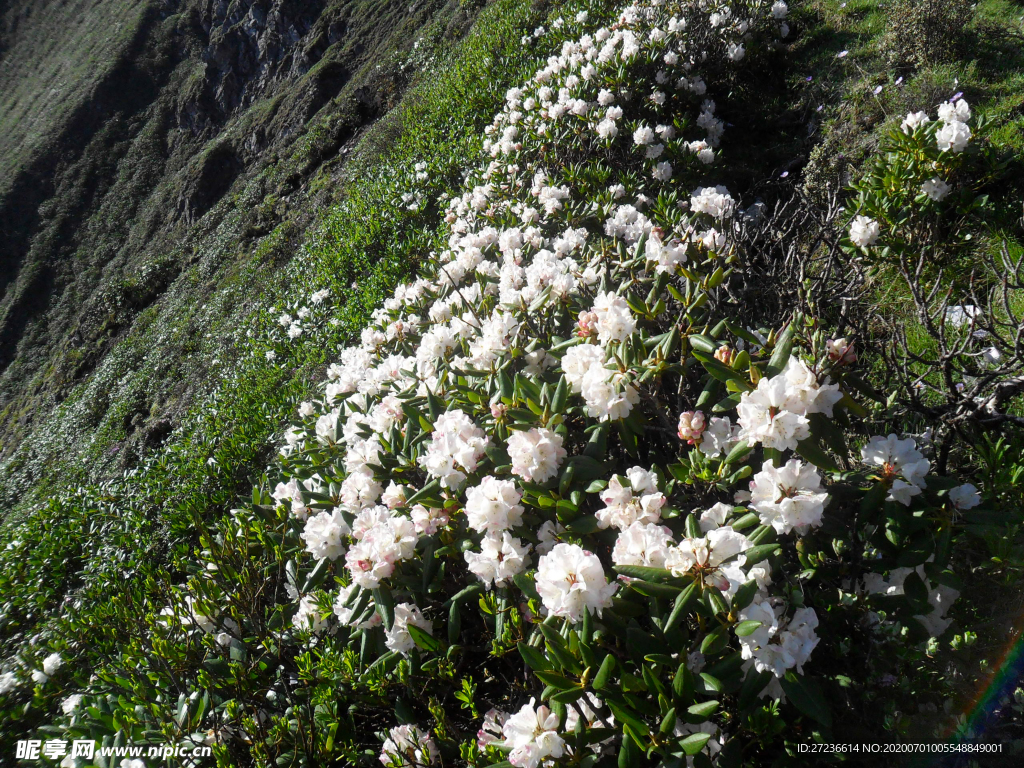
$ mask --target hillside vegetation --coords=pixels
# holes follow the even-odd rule
[[[928,743],[942,765],[1013,765],[1024,752],[1024,690],[1003,659],[1023,608],[1024,264],[1021,8],[1007,0],[968,3],[587,1],[461,3],[118,2],[0,5],[2,293],[0,320],[3,535],[0,552],[0,764],[13,763],[19,739],[92,739],[100,748],[169,743],[213,749],[195,765],[708,765],[895,764],[874,755],[806,751],[807,744]],[[112,753],[63,765],[122,765]],[[976,690],[988,688],[987,708],[970,711]]]

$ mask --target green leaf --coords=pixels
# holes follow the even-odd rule
[[[377,608],[381,614],[385,629],[391,630],[394,622],[394,603],[390,589],[386,585],[381,585],[372,591]]]
[[[728,643],[728,635],[725,626],[718,626],[705,636],[702,641],[700,651],[706,655],[713,655],[718,653],[724,649]]]
[[[548,670],[534,670],[535,676],[547,685],[552,686],[560,690],[568,690],[579,687],[578,683],[558,673]]]
[[[796,451],[799,455],[810,463],[819,468],[834,472],[839,471],[839,467],[834,458],[823,449],[819,444],[816,438],[810,437],[798,442]]]
[[[720,704],[718,700],[710,700],[689,706],[687,711],[692,715],[706,719],[717,710]]]
[[[747,620],[739,623],[735,626],[735,634],[739,637],[745,637],[751,635],[761,626],[761,622],[756,620]]]
[[[595,690],[602,690],[606,688],[609,681],[610,677],[614,672],[617,666],[615,657],[609,654],[604,658],[596,676],[594,677],[592,685]]]
[[[770,377],[777,375],[786,367],[791,356],[794,343],[795,328],[799,316],[795,315],[784,331],[777,337],[771,358],[766,370],[766,375]]]
[[[666,622],[662,631],[666,634],[672,631],[687,614],[699,596],[699,584],[695,581],[685,588],[676,598],[673,609]]]
[[[753,388],[745,377],[719,361],[710,354],[705,353],[698,350],[693,350],[694,357],[698,359],[711,376],[723,382],[732,382],[738,387],[739,391],[751,391]]]
[[[552,669],[551,663],[542,651],[523,642],[518,642],[517,647],[525,663],[532,669],[536,671],[547,671]]]
[[[670,570],[644,566],[626,565],[613,566],[617,572],[623,575],[649,582],[658,583],[678,582],[680,579],[672,574]]]
[[[711,734],[707,733],[695,733],[683,739],[679,742],[679,746],[686,755],[695,755],[700,752],[711,738]]]
[[[764,560],[780,549],[778,542],[755,546],[743,551],[742,554],[746,559],[744,567],[748,567]]]
[[[830,708],[818,682],[812,678],[798,675],[791,672],[780,679],[780,683],[790,702],[803,714],[829,728],[833,725]]]
[[[325,558],[320,560],[305,581],[301,591],[306,594],[321,584],[324,580],[332,563],[330,559]]]
[[[410,623],[407,628],[410,635],[415,644],[422,649],[431,652],[437,652],[441,650],[441,642],[420,627]]]

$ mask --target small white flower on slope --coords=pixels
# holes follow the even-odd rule
[[[432,477],[440,479],[442,487],[455,489],[465,481],[466,475],[459,467],[469,472],[475,471],[479,460],[483,455],[491,439],[462,411],[457,409],[442,414],[435,423],[431,442],[428,447],[426,455],[419,457],[419,463]]]
[[[627,469],[624,485],[618,474],[612,477],[606,489],[601,492],[600,497],[606,506],[596,514],[600,528],[614,527],[623,530],[637,522],[648,524],[659,522],[661,515],[660,509],[667,503],[664,495],[658,491],[657,475],[638,466]]]
[[[921,184],[921,191],[932,200],[938,202],[942,200],[948,195],[951,190],[951,186],[939,177],[935,177]]]
[[[639,391],[629,383],[628,375],[616,370],[611,370],[595,365],[590,368],[583,377],[581,392],[586,402],[588,415],[601,421],[612,421],[627,418],[634,407],[639,401]]]
[[[734,592],[736,587],[748,580],[740,570],[746,560],[741,556],[726,566],[725,562],[753,546],[748,537],[729,526],[724,526],[709,530],[703,538],[685,538],[675,547],[670,550],[666,558],[666,567],[679,577],[695,571],[705,582],[727,593]]]
[[[305,527],[300,536],[306,543],[306,549],[317,560],[327,559],[334,560],[341,556],[345,551],[345,545],[341,538],[351,531],[338,508],[331,511],[324,511],[310,517],[306,522]]]
[[[42,684],[46,682],[63,664],[63,659],[59,653],[52,653],[43,659],[42,665],[41,669],[33,670],[32,675],[32,679],[36,682]]]
[[[799,673],[802,666],[809,658],[819,639],[815,633],[818,622],[815,612],[810,608],[802,608],[797,610],[788,624],[784,624],[767,600],[755,602],[741,611],[738,618],[742,621],[756,620],[762,623],[752,634],[740,638],[742,658],[752,660],[757,671],[770,671],[776,677],[782,677],[788,669],[796,667]]]
[[[610,607],[612,597],[618,586],[614,583],[608,583],[601,563],[597,556],[574,544],[560,543],[554,546],[550,552],[540,558],[536,575],[536,586],[544,606],[550,614],[565,618],[572,623],[581,622],[585,608],[600,616],[604,608]]]
[[[787,3],[782,0],[776,0],[773,4],[771,10],[773,18],[780,20],[784,19],[788,14],[789,9]]]
[[[821,487],[821,478],[814,466],[792,458],[783,467],[775,468],[770,460],[763,463],[761,472],[754,476],[751,486],[751,506],[758,512],[762,523],[772,525],[778,533],[788,533],[794,530],[801,534],[811,527],[819,527],[828,495]]]
[[[636,327],[636,322],[625,300],[611,291],[597,295],[592,311],[597,315],[597,322],[598,340],[605,345],[614,341],[622,341],[632,334]]]
[[[432,624],[422,614],[420,610],[416,605],[408,603],[400,603],[394,606],[394,621],[391,629],[386,631],[386,645],[389,650],[405,654],[413,648],[415,644],[409,629],[410,624],[432,635]]]
[[[512,472],[530,482],[542,483],[556,476],[561,463],[566,457],[567,453],[563,446],[563,437],[550,429],[536,428],[525,432],[516,430],[508,439],[508,450],[512,465]]]
[[[873,436],[861,450],[862,460],[866,463],[880,468],[883,481],[893,481],[887,499],[909,506],[911,497],[918,495],[926,484],[925,477],[930,468],[930,463],[917,448],[915,441],[911,438],[900,440],[894,433],[885,437]]]
[[[315,595],[304,595],[301,600],[297,611],[293,618],[293,625],[296,629],[309,631],[318,635],[324,627],[325,623],[329,618],[330,613],[321,611],[318,607]]]
[[[426,732],[414,725],[401,725],[391,729],[387,738],[384,743],[379,760],[387,768],[417,768],[438,763],[440,759],[440,754],[432,737]]]
[[[971,115],[970,109],[968,104],[965,100],[961,98],[955,104],[948,102],[941,104],[938,108],[938,117],[943,123],[960,122],[965,123],[970,119]]]
[[[511,536],[507,530],[500,532],[488,532],[481,542],[481,552],[477,553],[469,551],[463,553],[469,570],[484,582],[486,589],[490,589],[492,584],[498,587],[503,587],[516,575],[524,570],[528,554],[531,548],[529,544],[524,545],[519,538]]]
[[[839,387],[828,383],[821,385],[804,363],[792,356],[781,374],[771,378],[762,378],[754,391],[744,393],[737,408],[740,427],[739,438],[751,444],[760,442],[767,448],[782,450],[794,450],[799,442],[810,435],[807,415],[819,412],[831,417],[834,405],[843,397]]]
[[[949,491],[949,499],[958,510],[963,511],[968,510],[981,504],[981,497],[976,487],[972,484],[968,483],[955,487]]]
[[[543,705],[535,708],[535,699],[531,698],[530,703],[525,705],[516,713],[510,716],[503,726],[504,746],[511,748],[509,755],[509,762],[518,768],[538,768],[542,761],[563,756],[565,748],[564,740],[556,733],[560,718]]]
[[[567,383],[572,391],[578,395],[581,391],[583,379],[592,366],[603,367],[605,360],[605,350],[599,346],[588,344],[580,344],[569,348],[562,359],[561,364]]]
[[[957,153],[963,152],[967,147],[972,136],[971,130],[965,123],[957,121],[953,121],[945,124],[935,133],[938,149],[943,152],[950,151]]]
[[[861,247],[870,247],[875,243],[880,235],[880,228],[878,222],[871,218],[863,215],[858,215],[852,221],[850,225],[850,238],[854,245]]]
[[[727,55],[730,61],[737,62],[741,61],[745,55],[745,50],[743,44],[730,43],[727,48]]]
[[[730,217],[734,211],[735,203],[725,186],[698,188],[692,193],[690,203],[691,211],[695,213],[705,213],[717,219],[724,219]]]
[[[673,545],[670,530],[664,526],[635,522],[619,534],[612,552],[612,560],[615,565],[635,565],[659,568],[664,568],[669,548]]]
[[[921,111],[913,113],[909,113],[903,121],[901,126],[904,133],[911,133],[919,127],[929,123],[930,119],[925,112]]]

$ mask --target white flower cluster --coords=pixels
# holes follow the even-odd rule
[[[426,732],[414,725],[401,725],[391,729],[383,745],[379,760],[387,768],[419,768],[423,766],[434,765],[440,763],[440,754],[433,738]]]
[[[890,570],[887,576],[877,573],[866,574],[863,580],[864,590],[869,594],[881,594],[891,596],[905,595],[904,586],[909,575],[915,573],[925,585],[929,585],[928,600],[931,610],[926,613],[913,616],[925,629],[931,637],[939,637],[950,625],[953,621],[946,616],[946,612],[959,595],[959,591],[942,583],[932,587],[923,565],[913,568],[903,567]]]
[[[503,746],[510,749],[508,761],[518,768],[536,768],[542,763],[554,758],[562,757],[566,750],[565,742],[558,733],[559,717],[544,705],[536,706],[533,698],[518,711],[509,716],[502,726]]]
[[[894,433],[885,437],[873,436],[861,450],[862,461],[877,468],[884,481],[891,483],[887,500],[909,505],[912,497],[920,494],[926,485],[925,476],[930,469],[930,461],[923,456],[913,438],[899,439]]]
[[[778,682],[787,670],[795,668],[799,673],[820,640],[815,631],[818,625],[817,615],[811,607],[798,608],[787,620],[783,607],[774,605],[768,600],[756,600],[740,612],[740,621],[757,621],[761,624],[750,634],[740,638],[742,658],[746,660],[759,671],[770,671],[775,679],[761,694],[780,698],[784,695]]]
[[[738,437],[750,445],[761,443],[764,447],[782,451],[795,449],[800,441],[810,436],[810,423],[807,417],[818,412],[831,418],[834,406],[843,396],[838,386],[827,382],[820,384],[812,371],[799,358],[791,357],[783,371],[777,376],[760,379],[755,390],[742,395],[737,411],[740,429]]]

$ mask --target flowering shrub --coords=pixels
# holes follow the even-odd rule
[[[505,106],[486,130],[481,164],[467,172],[462,195],[442,201],[448,237],[418,280],[399,286],[352,346],[342,349],[316,397],[302,403],[265,481],[226,523],[207,533],[190,575],[149,618],[146,635],[102,685],[131,687],[151,705],[125,713],[116,697],[87,691],[57,724],[67,733],[146,732],[154,721],[177,736],[217,744],[222,763],[300,761],[395,766],[441,765],[740,765],[832,732],[831,701],[842,699],[853,669],[871,669],[875,657],[919,647],[949,631],[949,609],[963,586],[948,565],[960,531],[990,528],[1001,520],[972,487],[936,471],[927,437],[875,434],[877,394],[858,374],[855,346],[796,311],[779,328],[754,327],[728,294],[734,268],[750,255],[745,229],[762,214],[719,183],[725,122],[715,114],[732,77],[789,32],[785,2],[678,3],[653,0],[619,9],[580,7],[533,33],[558,49],[525,84],[508,90]],[[945,162],[965,151],[970,113],[954,103],[934,126],[917,117],[903,134]],[[863,195],[846,246],[866,258],[894,231],[887,198]],[[949,194],[943,176],[921,161],[915,204],[936,205]],[[297,311],[280,317],[281,334],[298,339],[306,329]],[[402,201],[420,210],[432,204],[421,196]]]

